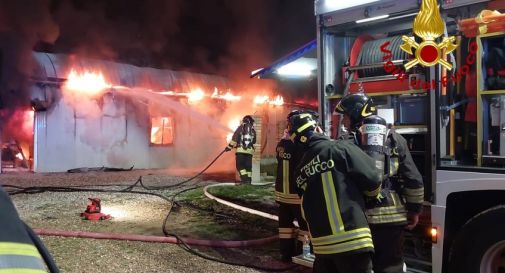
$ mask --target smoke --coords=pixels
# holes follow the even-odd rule
[[[34,69],[34,65],[31,54],[34,46],[40,42],[53,43],[58,36],[59,31],[58,27],[53,21],[49,11],[49,0],[22,0],[16,1],[0,0],[0,111],[0,125],[3,131],[4,139],[25,137],[28,133],[19,134],[20,126],[15,121],[19,119],[20,113],[20,108],[28,108],[29,104],[29,85],[28,80]]]
[[[308,25],[312,23],[288,21],[286,5],[293,12],[296,2],[311,2],[299,0],[240,0],[191,0],[144,0],[89,0],[85,1],[71,0],[0,0],[0,108],[4,122],[3,133],[16,132],[15,110],[30,106],[29,79],[35,68],[32,57],[32,49],[54,53],[74,54],[80,58],[92,58],[127,63],[142,67],[152,67],[218,75],[226,77],[232,82],[232,92],[244,96],[278,93],[275,81],[249,79],[250,72],[267,65],[280,56],[275,50],[281,47],[289,50],[308,40],[302,37],[294,43],[281,40],[289,32],[296,32],[297,26],[281,27],[293,23]],[[248,99],[243,102],[229,104],[225,102],[215,104],[216,100],[188,106],[206,115],[195,119],[218,120],[215,130],[210,133],[208,126],[196,126],[201,129],[191,131],[196,135],[209,135],[220,140],[210,145],[202,142],[201,151],[194,155],[195,160],[206,162],[214,157],[225,146],[224,136],[229,133],[226,127],[231,119],[258,112]],[[89,107],[82,102],[76,112],[83,113],[98,106]],[[233,165],[231,153],[227,153],[226,169]],[[115,161],[122,161],[119,155],[109,155]],[[140,105],[134,111],[145,111],[145,107]],[[29,128],[22,138],[32,133]],[[307,11],[311,13],[312,7],[309,3]],[[279,24],[279,17],[286,24]],[[272,30],[281,36],[272,35]]]
[[[169,45],[177,45],[173,36],[179,31],[178,23],[180,12],[180,4],[183,0],[175,0],[167,1],[157,0],[139,1],[133,0],[111,1],[59,1],[54,6],[54,17],[60,26],[61,34],[54,48],[58,52],[70,52],[85,57],[111,60],[133,64],[139,66],[146,66],[161,67],[165,59],[163,50]]]

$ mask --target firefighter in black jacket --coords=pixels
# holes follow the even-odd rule
[[[371,273],[371,254],[374,248],[369,227],[364,214],[365,204],[363,194],[374,198],[380,191],[381,174],[375,166],[375,162],[357,146],[353,142],[344,140],[334,141],[321,134],[314,132],[316,123],[308,113],[292,116],[288,125],[291,139],[305,151],[297,168],[296,182],[302,199],[302,213],[308,225],[315,257],[313,272],[364,273]]]
[[[47,273],[45,261],[49,265],[50,272],[59,272],[53,261],[51,256],[43,246],[40,240],[30,228],[21,221],[14,206],[6,192],[0,187],[0,272],[33,273]],[[38,250],[44,250],[43,255]]]
[[[256,132],[253,126],[254,120],[249,114],[243,117],[242,123],[235,131],[229,144],[225,149],[225,151],[229,151],[234,148],[236,148],[236,168],[241,178],[241,182],[245,182],[250,183],[252,176],[252,159],[254,151],[254,145],[256,142]]]
[[[410,154],[406,140],[392,129],[384,133],[384,152],[381,158],[383,162],[383,170],[385,179],[382,184],[381,194],[378,199],[368,199],[366,214],[372,232],[375,249],[375,254],[373,258],[374,273],[400,273],[405,272],[403,256],[403,247],[404,229],[411,230],[417,225],[424,198],[424,187],[422,178]],[[350,94],[343,98],[336,107],[335,111],[344,115],[344,124],[349,130],[351,138],[358,142],[365,150],[374,146],[364,142],[371,138],[362,135],[366,133],[367,121],[382,119],[372,114],[375,110],[371,99],[363,94]],[[375,151],[382,150],[374,148]]]
[[[297,255],[300,249],[297,245],[297,240],[303,243],[305,236],[309,236],[306,222],[301,216],[301,200],[297,193],[297,189],[294,177],[295,168],[299,162],[302,154],[300,150],[290,139],[286,129],[283,137],[276,146],[277,169],[277,173],[275,185],[275,199],[279,206],[279,228],[280,248],[281,256],[283,261],[291,261],[292,256]],[[296,110],[287,115],[287,119],[296,114],[300,114],[300,111]],[[294,219],[299,223],[299,229],[297,229],[293,223]]]

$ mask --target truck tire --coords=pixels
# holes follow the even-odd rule
[[[505,206],[501,205],[479,213],[467,222],[456,236],[450,252],[449,263],[449,273],[505,273]]]

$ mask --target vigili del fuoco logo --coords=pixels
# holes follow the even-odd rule
[[[423,0],[421,6],[420,10],[413,22],[413,33],[423,41],[418,43],[414,36],[402,36],[403,44],[399,47],[407,53],[416,57],[404,65],[405,69],[398,67],[391,61],[392,52],[387,48],[391,42],[387,41],[380,46],[380,51],[384,54],[383,58],[384,62],[384,70],[392,75],[395,75],[398,80],[402,81],[409,78],[405,72],[418,64],[426,67],[430,67],[439,64],[443,66],[448,70],[452,70],[453,65],[445,60],[445,56],[453,51],[459,46],[455,43],[456,39],[454,36],[439,38],[444,32],[444,23],[437,4],[437,0]],[[441,85],[446,86],[448,82],[457,82],[470,71],[470,67],[475,61],[475,56],[477,52],[477,43],[473,40],[469,46],[469,53],[464,64],[450,76],[443,76],[441,80]],[[412,88],[421,88],[427,90],[435,88],[436,84],[434,79],[430,82],[425,82],[418,79],[412,83]]]
[[[423,0],[420,10],[413,23],[413,30],[414,34],[423,40],[419,45],[416,41],[413,36],[409,37],[404,35],[402,39],[404,43],[399,47],[408,54],[413,55],[412,48],[415,48],[415,58],[404,65],[407,71],[408,70],[417,64],[427,67],[437,64],[443,65],[446,69],[451,70],[453,66],[441,56],[448,54],[455,50],[458,46],[454,43],[456,39],[454,36],[447,37],[443,37],[442,41],[438,44],[435,40],[444,33],[444,23],[440,14],[437,0]]]

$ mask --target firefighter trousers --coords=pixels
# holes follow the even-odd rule
[[[344,253],[329,255],[316,255],[313,267],[313,273],[372,273],[372,260],[370,252],[364,252],[362,253]]]
[[[281,255],[283,260],[287,260],[291,261],[291,257],[301,254],[301,248],[305,235],[309,236],[307,225],[305,221],[301,215],[301,205],[297,204],[291,204],[283,203],[279,202],[279,228],[280,250]],[[299,229],[298,230],[292,222],[296,219],[299,225]]]
[[[245,182],[249,183],[251,182],[252,174],[252,156],[251,154],[241,153],[236,153],[236,168],[240,176],[241,180],[241,182]]]
[[[403,225],[370,225],[375,252],[373,256],[373,265],[374,273],[404,273],[403,244],[405,231]]]

